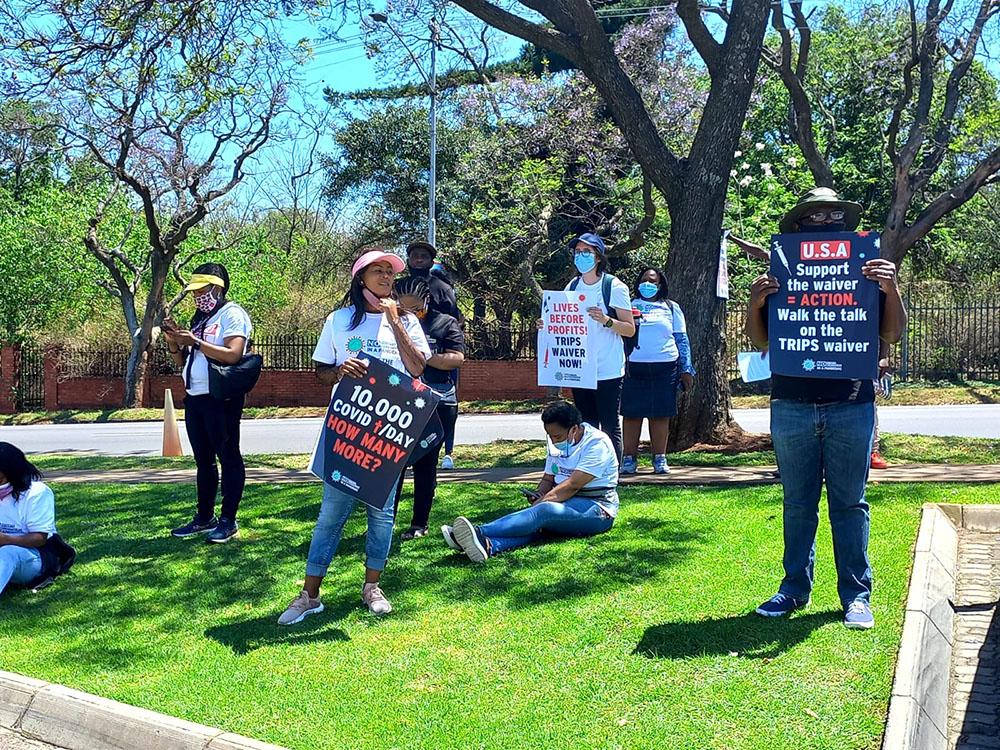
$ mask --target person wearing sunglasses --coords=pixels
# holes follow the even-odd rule
[[[844,610],[844,626],[853,629],[870,629],[875,623],[871,608],[872,573],[868,553],[870,515],[865,493],[874,433],[874,385],[872,380],[794,377],[772,374],[771,433],[783,487],[784,577],[776,594],[756,609],[757,615],[780,618],[808,605],[812,591],[821,486],[826,485],[840,602]],[[830,188],[813,188],[780,220],[780,233],[855,231],[863,208],[858,203],[846,201]],[[879,258],[868,260],[861,269],[866,278],[879,284],[879,337],[889,345],[899,341],[906,326],[906,313],[898,287],[894,262]],[[769,297],[780,290],[777,278],[765,272],[753,281],[745,331],[759,350],[768,348],[767,308]]]

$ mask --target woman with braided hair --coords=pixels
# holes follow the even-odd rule
[[[458,409],[456,387],[451,375],[464,361],[465,342],[463,333],[458,322],[454,317],[432,309],[430,288],[423,278],[411,276],[397,280],[395,290],[401,308],[417,316],[432,352],[422,376],[423,381],[440,396],[437,411],[446,434],[455,425]],[[441,444],[439,444],[413,464],[414,489],[414,506],[412,519],[408,529],[401,533],[401,542],[424,536],[428,533],[429,514],[435,494],[437,465]],[[397,509],[401,494],[403,477],[401,477],[396,496]]]

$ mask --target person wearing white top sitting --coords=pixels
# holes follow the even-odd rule
[[[319,380],[324,384],[335,385],[344,377],[364,377],[368,367],[366,355],[377,358],[414,378],[420,378],[432,354],[418,318],[401,310],[393,296],[393,282],[396,275],[405,269],[402,257],[377,249],[366,251],[352,266],[352,279],[345,305],[328,316],[313,355]],[[320,587],[339,544],[345,523],[359,501],[339,489],[324,482],[322,502],[309,549],[303,589],[278,619],[280,625],[292,625],[324,609],[320,596]],[[365,575],[361,599],[373,614],[389,614],[393,608],[378,584],[385,567],[392,540],[395,487],[394,483],[388,499],[381,510],[366,504],[367,520]]]
[[[209,361],[225,365],[236,365],[246,353],[252,330],[251,320],[244,309],[227,298],[230,282],[227,270],[221,263],[207,263],[196,267],[184,290],[192,293],[196,311],[188,330],[182,329],[169,317],[162,322],[162,329],[175,364],[181,368],[185,386],[185,426],[196,463],[197,510],[192,522],[172,530],[172,536],[185,538],[208,532],[207,542],[226,543],[238,533],[237,513],[245,487],[245,465],[240,449],[240,424],[245,401],[245,395],[221,400],[211,396],[209,385]],[[222,505],[220,515],[216,517],[215,506],[220,480],[217,458],[221,469]]]
[[[632,308],[640,314],[636,321],[637,334],[626,342],[628,362],[622,390],[621,413],[623,418],[624,452],[621,473],[627,475],[636,473],[639,442],[643,419],[648,419],[654,471],[657,475],[669,473],[666,457],[670,418],[677,414],[677,389],[680,382],[686,391],[692,387],[695,371],[691,359],[691,352],[684,315],[677,303],[668,298],[666,278],[662,270],[647,266],[637,277],[634,287],[636,298],[632,300]]]
[[[544,540],[549,535],[577,537],[593,536],[610,530],[618,511],[618,460],[610,439],[605,433],[584,422],[578,409],[566,401],[557,401],[546,407],[540,416],[549,440],[547,461],[543,477],[534,493],[529,493],[531,506],[477,527],[463,515],[456,518],[452,526],[442,526],[443,539],[453,549],[464,552],[471,561],[481,563],[494,555]]]
[[[45,567],[44,548],[49,538],[56,534],[54,498],[52,490],[40,481],[40,473],[18,448],[10,443],[0,442],[0,593],[10,584],[25,585],[41,577]]]

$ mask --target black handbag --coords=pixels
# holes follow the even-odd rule
[[[262,371],[263,359],[261,355],[256,353],[250,353],[243,356],[237,363],[230,365],[218,363],[208,358],[209,392],[212,397],[219,400],[225,400],[245,395],[255,386],[259,379]]]

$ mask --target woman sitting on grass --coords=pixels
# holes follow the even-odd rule
[[[619,503],[616,489],[618,481],[618,462],[613,444],[607,434],[583,422],[581,414],[575,406],[565,401],[557,401],[546,407],[541,417],[549,442],[546,471],[535,492],[530,494],[531,506],[478,527],[462,516],[457,517],[452,526],[442,526],[442,532],[446,543],[455,550],[463,551],[473,562],[481,563],[493,555],[543,540],[548,535],[578,537],[591,536],[608,531],[614,523]]]
[[[56,533],[53,491],[40,481],[40,473],[19,448],[9,443],[0,442],[0,593],[10,584],[26,585],[40,578],[46,567],[44,554],[49,538]]]

